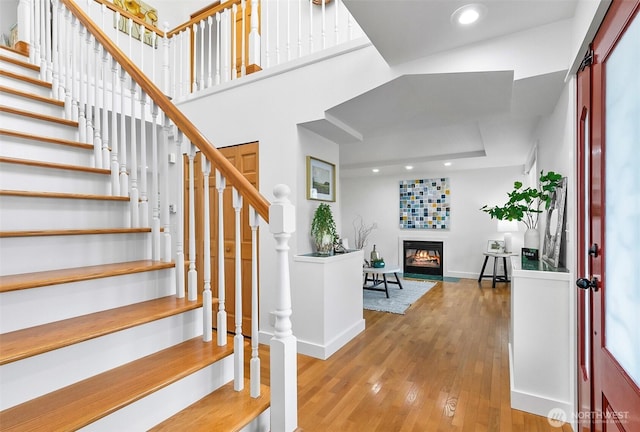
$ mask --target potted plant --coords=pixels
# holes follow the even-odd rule
[[[337,235],[335,223],[331,209],[328,204],[322,203],[317,208],[314,214],[311,226],[311,235],[313,238],[316,248],[317,253],[321,255],[330,255],[333,249],[334,243],[338,236]]]
[[[536,188],[529,187],[523,188],[522,182],[515,181],[513,190],[507,194],[509,199],[504,205],[491,207],[485,205],[480,209],[488,214],[493,218],[500,220],[519,221],[523,223],[526,227],[524,247],[539,249],[539,235],[537,229],[540,214],[549,208],[552,197],[563,175],[550,171],[546,174],[541,170],[538,184]]]

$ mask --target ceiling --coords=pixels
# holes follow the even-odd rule
[[[443,169],[443,161],[452,162],[451,170],[524,164],[531,147],[532,136],[541,116],[551,113],[563,88],[566,71],[557,71],[514,81],[513,71],[449,73],[403,75],[327,110],[323,119],[306,123],[305,127],[340,144],[340,176],[372,175],[372,168],[379,168],[381,174],[404,172],[407,164],[423,170],[436,168]],[[578,0],[481,0],[486,12],[480,21],[463,30],[451,22],[451,13],[467,3],[455,0],[343,0],[345,5],[386,62],[392,67],[438,53],[475,44],[554,22],[573,18]]]

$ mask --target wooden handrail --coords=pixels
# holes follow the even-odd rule
[[[161,38],[165,36],[165,32],[158,28],[147,23],[125,10],[119,7],[113,3],[107,0],[94,0],[94,2],[99,3],[105,6],[115,12],[119,12],[121,16],[127,18],[132,19],[135,23],[144,25],[147,30],[154,32]]]
[[[231,0],[224,3],[218,4],[195,16],[188,21],[171,30],[166,33],[167,37],[169,38],[175,35],[208,17],[213,15],[218,12],[228,8],[230,8],[234,5],[240,4],[242,0]]]
[[[196,127],[142,71],[130,60],[73,0],[60,0],[83,24],[142,89],[175,124],[183,133],[212,163],[221,173],[239,192],[265,221],[269,222],[269,208],[270,204],[240,172],[221,153],[214,145],[210,143]]]

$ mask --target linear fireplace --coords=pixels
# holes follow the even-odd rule
[[[443,276],[444,261],[443,246],[443,242],[437,241],[403,240],[404,273],[410,273],[428,275]]]

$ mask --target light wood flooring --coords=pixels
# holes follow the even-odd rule
[[[510,292],[508,284],[500,283],[492,290],[489,279],[479,286],[475,280],[463,279],[459,282],[440,282],[402,315],[364,310],[367,329],[326,361],[298,354],[298,381],[299,427],[306,432],[333,432],[466,431],[535,432],[544,431],[567,432],[573,430],[566,424],[561,428],[551,427],[546,418],[511,409],[508,355]],[[260,346],[263,383],[268,383],[268,347]]]

